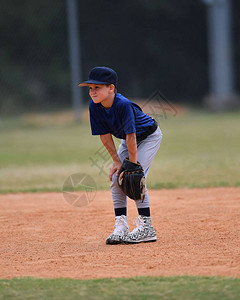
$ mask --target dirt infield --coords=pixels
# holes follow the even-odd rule
[[[105,238],[113,231],[114,218],[110,191],[98,191],[93,202],[83,207],[73,207],[65,201],[61,193],[17,194],[0,195],[0,224],[1,228],[0,243],[0,278],[8,278],[22,276],[51,277],[90,278],[171,275],[218,275],[240,277],[240,188],[216,188],[212,189],[179,189],[173,190],[149,191],[153,224],[157,232],[158,239],[157,243],[149,243],[134,245],[105,245]],[[133,220],[138,216],[133,200],[128,202],[128,221],[130,229],[134,228]]]

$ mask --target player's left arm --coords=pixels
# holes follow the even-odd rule
[[[127,134],[126,137],[127,149],[128,147],[129,160],[135,163],[137,163],[137,148],[136,133],[129,133],[131,134]]]

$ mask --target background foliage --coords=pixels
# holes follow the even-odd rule
[[[92,0],[86,1],[78,0],[79,27],[81,46],[82,78],[86,78],[90,69],[97,65],[106,65],[116,69],[119,75],[120,86],[119,91],[130,97],[146,98],[156,90],[160,89],[174,102],[189,102],[200,104],[203,98],[208,92],[208,71],[206,6],[199,0],[166,0],[158,1],[136,0],[127,1],[99,0]],[[0,0],[0,114],[18,113],[29,109],[37,110],[66,107],[71,105],[67,24],[66,1],[8,0]],[[234,55],[236,59],[240,49],[240,42],[238,38],[240,29],[240,1],[233,0],[233,25]],[[239,78],[240,62],[235,59],[235,69],[237,86],[239,90]],[[87,94],[85,90],[84,99],[88,100]]]

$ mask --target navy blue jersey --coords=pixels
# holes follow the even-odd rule
[[[126,139],[126,134],[135,133],[137,137],[146,131],[146,129],[153,125],[153,119],[142,111],[140,107],[136,104],[123,96],[119,92],[115,96],[113,104],[110,109],[106,109],[101,103],[95,104],[92,99],[89,105],[90,119],[92,135],[102,135],[110,133],[111,134],[118,138]]]

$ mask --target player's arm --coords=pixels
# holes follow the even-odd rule
[[[117,153],[115,145],[111,134],[109,133],[110,134],[100,135],[100,137],[102,142],[105,147],[111,156],[113,160],[113,162],[119,162],[121,163]]]
[[[132,134],[127,134],[126,136],[126,140],[129,156],[129,160],[135,163],[137,163],[137,148],[136,133],[130,133]]]
[[[105,147],[111,156],[112,157],[113,163],[110,169],[109,174],[109,178],[111,182],[112,180],[112,175],[117,171],[116,175],[118,175],[118,171],[120,170],[121,166],[121,162],[118,156],[114,142],[111,134],[109,133],[110,134],[100,135],[100,137],[102,142]]]

